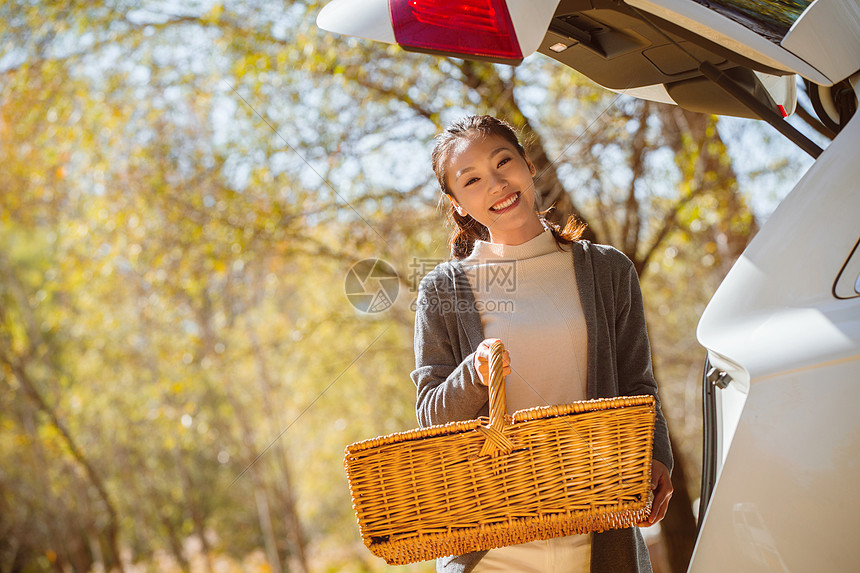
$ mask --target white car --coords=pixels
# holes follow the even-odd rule
[[[697,111],[766,120],[817,159],[755,237],[716,292],[700,320],[697,336],[709,355],[704,378],[705,444],[699,535],[689,571],[855,571],[860,561],[860,545],[854,540],[860,507],[860,414],[853,409],[860,404],[860,115],[854,115],[860,90],[860,0],[436,0],[334,0],[318,16],[318,25],[328,31],[398,44],[409,50],[515,64],[536,50],[575,69],[608,89]],[[824,152],[782,119],[795,107],[795,74],[804,78],[815,109],[825,127],[838,134]]]

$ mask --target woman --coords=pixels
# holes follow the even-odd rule
[[[632,263],[616,249],[579,240],[583,229],[571,219],[563,230],[545,221],[536,209],[535,170],[511,125],[489,116],[472,116],[454,123],[439,136],[431,158],[454,228],[451,243],[452,260],[438,265],[420,283],[415,326],[416,369],[411,374],[417,388],[417,415],[423,427],[488,415],[489,345],[500,338],[507,348],[503,361],[508,413],[524,408],[623,395],[657,394],[638,280]],[[436,570],[446,572],[533,571],[650,571],[648,552],[638,527],[569,537],[439,559]],[[673,463],[666,425],[658,401],[652,467],[653,510],[644,526],[656,524],[664,515],[672,492],[670,474]]]

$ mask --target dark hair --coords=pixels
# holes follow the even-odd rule
[[[448,185],[447,164],[452,148],[458,140],[476,137],[498,136],[511,143],[523,158],[527,159],[526,151],[520,142],[515,129],[506,121],[487,115],[471,116],[452,122],[443,132],[436,136],[436,144],[431,155],[433,169],[439,183],[443,196],[440,196],[440,207],[445,209],[447,218],[452,227],[450,242],[452,258],[463,259],[470,255],[473,249],[475,240],[489,241],[490,237],[489,230],[483,225],[469,215],[460,215],[450,201],[446,209],[444,205],[444,195],[454,196]],[[545,214],[553,209],[552,205],[548,210],[537,213],[543,225],[551,231],[560,249],[562,244],[569,244],[579,239],[586,227],[573,216],[569,217],[564,227],[546,220]]]

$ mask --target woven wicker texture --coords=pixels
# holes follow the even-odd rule
[[[520,411],[512,417],[505,417],[504,382],[501,372],[501,342],[491,349],[490,419],[472,420],[395,434],[353,444],[346,449],[345,465],[362,539],[372,552],[390,564],[402,564],[567,535],[633,526],[644,520],[650,512],[650,474],[655,409],[652,395],[586,401]]]

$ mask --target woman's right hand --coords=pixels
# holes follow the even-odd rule
[[[495,341],[500,341],[496,338],[489,338],[482,341],[479,345],[474,355],[474,366],[478,373],[479,377],[479,382],[485,386],[489,385],[490,378],[489,367],[489,361],[491,353],[490,348]],[[503,353],[502,365],[503,363],[502,373],[503,377],[511,373],[509,352],[506,349]]]

